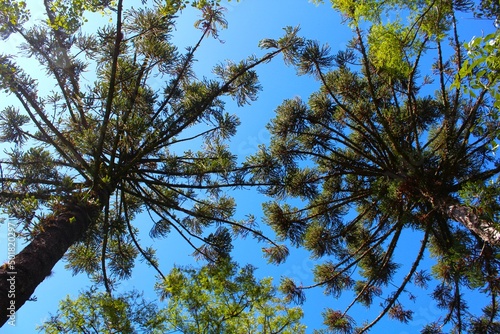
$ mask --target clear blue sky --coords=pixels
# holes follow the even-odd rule
[[[228,59],[238,61],[252,54],[261,55],[265,53],[258,49],[258,41],[264,38],[277,38],[282,35],[284,26],[301,26],[301,35],[330,45],[333,50],[343,49],[351,36],[350,30],[341,23],[339,15],[331,9],[329,4],[316,6],[305,0],[244,0],[239,3],[233,2],[225,4],[229,28],[219,34],[224,44],[212,39],[206,40],[196,57],[195,73],[200,77],[210,76],[212,67],[219,62]],[[265,125],[273,116],[275,108],[285,99],[299,96],[305,99],[320,86],[309,77],[297,77],[293,68],[286,67],[279,58],[257,69],[263,89],[257,102],[239,109],[233,104],[227,104],[227,112],[238,114],[242,123],[238,133],[231,143],[234,153],[242,158],[256,151],[258,145],[267,143],[269,138]],[[35,333],[34,327],[57,310],[58,302],[68,294],[75,296],[88,285],[88,280],[82,275],[74,277],[59,263],[55,268],[52,276],[46,279],[35,291],[38,301],[26,303],[17,314],[17,323],[15,329],[5,324],[0,333]],[[281,266],[268,266],[261,256],[261,245],[247,240],[235,243],[235,258],[243,263],[248,262],[259,266],[258,276],[273,276],[277,284],[281,276],[289,276],[306,285],[313,283],[312,268],[314,263],[304,251],[292,250],[290,259]],[[404,326],[395,321],[384,321],[370,333],[417,333],[423,324],[436,319],[439,313],[433,302],[426,295],[431,291],[422,291],[414,307],[414,322]],[[193,251],[184,243],[174,236],[155,242],[154,247],[158,248],[161,267],[167,273],[173,264],[184,265],[194,262],[188,255]],[[319,289],[307,293],[304,322],[309,328],[308,333],[322,325],[321,312],[325,306],[341,309],[350,299],[335,300],[324,296]],[[186,10],[179,18],[174,36],[175,42],[180,48],[195,44],[200,32],[192,26],[198,15],[194,10]],[[154,270],[138,265],[132,279],[122,284],[119,290],[137,289],[146,291],[153,299]],[[261,218],[261,203],[266,198],[253,192],[242,192],[237,192],[238,216],[242,218],[249,213]],[[415,254],[419,239],[413,235],[407,235],[407,248],[401,250],[401,258]],[[351,315],[361,323],[371,311],[360,307]],[[151,244],[145,239],[150,227],[146,216],[140,221],[136,222],[136,226],[144,226],[144,244]],[[1,226],[0,244],[4,246],[6,239],[5,227]],[[466,35],[482,35],[479,27],[469,31]],[[42,5],[35,5],[32,14],[36,18]],[[0,259],[4,259],[6,251],[3,246],[0,250]],[[135,0],[136,6],[140,6],[140,1]],[[11,40],[7,46],[16,43]],[[125,0],[126,4],[133,1]]]

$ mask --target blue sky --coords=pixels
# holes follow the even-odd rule
[[[226,17],[230,27],[219,34],[224,43],[211,39],[205,41],[196,57],[195,73],[200,77],[211,76],[211,70],[214,65],[227,59],[237,61],[253,54],[259,56],[265,53],[257,48],[259,40],[266,38],[279,38],[283,33],[282,27],[301,25],[301,35],[328,44],[334,51],[345,47],[351,36],[350,30],[342,24],[339,15],[331,9],[329,4],[316,6],[305,0],[245,0],[223,4],[227,9]],[[275,108],[285,99],[299,96],[305,99],[318,88],[319,84],[309,77],[297,77],[293,68],[286,67],[280,58],[257,68],[263,89],[258,100],[249,106],[239,108],[228,102],[227,111],[238,115],[242,123],[237,134],[231,142],[232,151],[242,158],[256,151],[259,144],[267,144],[269,137],[265,125],[273,117]],[[35,333],[34,327],[57,310],[58,302],[68,294],[74,296],[88,285],[88,280],[82,275],[74,277],[60,263],[55,267],[53,275],[45,280],[35,291],[38,301],[26,303],[18,313],[16,327],[4,326],[1,333]],[[259,267],[257,274],[261,276],[273,276],[277,284],[281,276],[289,276],[307,285],[313,282],[312,270],[314,263],[304,251],[291,249],[291,256],[287,262],[280,266],[269,265],[262,259],[260,250],[263,245],[256,244],[249,239],[235,244],[235,258],[243,263],[252,263]],[[417,333],[423,324],[436,319],[439,313],[434,303],[427,296],[431,291],[422,291],[414,307],[414,321],[406,326],[394,321],[384,321],[370,333]],[[193,252],[186,243],[173,235],[168,238],[154,243],[154,247],[158,248],[162,271],[168,272],[172,265],[186,265],[194,262],[188,255]],[[319,289],[307,293],[304,322],[309,328],[308,333],[322,325],[321,313],[324,307],[341,308],[351,299],[336,300],[324,296]],[[174,34],[174,42],[181,48],[196,44],[200,32],[192,26],[199,12],[188,9],[179,17]],[[261,218],[261,203],[266,199],[254,191],[239,191],[235,193],[238,205],[237,215],[241,218],[250,213]],[[138,289],[147,291],[146,296],[155,297],[151,292],[155,273],[152,269],[138,265],[132,279],[123,283],[118,290]],[[408,234],[406,248],[401,250],[401,260],[417,251],[419,236]],[[146,226],[143,239],[148,246],[152,243],[146,237],[150,226],[147,217],[140,217],[135,226]],[[351,314],[360,324],[370,314],[370,310],[355,308],[356,312]],[[462,36],[481,35],[481,27],[473,27]],[[5,244],[6,238],[5,227],[1,226],[0,244]],[[6,251],[3,246],[0,250],[0,259],[4,259]],[[41,7],[35,6],[32,15],[36,17]],[[11,40],[10,45],[16,42]]]

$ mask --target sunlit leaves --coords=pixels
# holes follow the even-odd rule
[[[470,84],[463,87],[468,89],[468,91],[473,91],[485,87],[483,88],[493,89],[499,85],[498,72],[500,68],[499,51],[500,41],[499,30],[483,37],[478,37],[474,36],[465,46],[467,51],[468,58],[464,63],[460,70],[458,79],[465,78],[470,78]]]
[[[305,327],[299,322],[302,317],[302,311],[298,308],[289,307],[279,296],[271,284],[271,278],[257,279],[254,275],[255,268],[248,265],[241,268],[226,259],[222,259],[217,264],[205,266],[199,269],[191,268],[174,268],[163,282],[158,283],[157,287],[168,303],[166,313],[168,321],[166,327],[187,333],[199,333],[199,329],[211,333],[233,333],[246,332],[250,333],[267,332],[289,334],[304,333]]]
[[[403,29],[400,24],[386,24],[384,25],[376,25],[371,29],[368,37],[368,41],[370,44],[370,54],[373,58],[373,63],[376,67],[389,72],[393,77],[407,78],[412,68],[412,64],[408,62],[408,57],[412,55],[407,54],[404,38],[407,38],[408,32]]]
[[[344,17],[357,23],[362,20],[377,22],[381,19],[381,15],[383,14],[383,9],[387,8],[392,9],[394,4],[397,1],[386,1],[384,4],[387,6],[380,6],[377,0],[364,1],[363,3],[358,3],[354,0],[338,0],[336,1],[331,1],[333,8],[341,12]]]
[[[109,295],[92,288],[90,290],[83,292],[75,300],[68,297],[60,302],[60,310],[46,322],[37,328],[47,333],[61,333],[97,331],[100,333],[134,333],[138,332],[157,333],[162,333],[165,329],[164,325],[165,317],[153,302],[146,301],[139,292],[135,291],[128,292],[115,297]]]
[[[4,40],[8,38],[13,32],[20,28],[22,24],[26,22],[29,18],[29,11],[26,5],[26,1],[8,0],[0,0],[0,37]]]
[[[115,3],[115,1],[107,0],[94,0],[90,1],[76,0],[51,0],[47,2],[47,9],[51,11],[49,18],[47,21],[48,25],[55,29],[60,29],[69,34],[75,33],[87,19],[83,16],[85,11],[99,12],[103,13],[107,9]]]
[[[496,151],[500,137],[500,131],[498,131],[498,125],[500,117],[498,110],[500,106],[500,95],[499,91],[500,83],[499,73],[500,69],[500,31],[498,28],[494,33],[488,34],[483,37],[473,37],[465,46],[468,58],[464,62],[458,74],[456,75],[453,87],[459,87],[471,96],[475,97],[483,91],[487,91],[491,96],[491,101],[487,101],[486,107],[490,110],[484,117],[484,124],[478,124],[477,131],[483,135],[489,132],[489,137],[492,151]],[[488,127],[487,124],[495,124],[493,129]]]

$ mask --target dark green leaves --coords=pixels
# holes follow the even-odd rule
[[[304,235],[307,226],[303,219],[303,215],[298,210],[287,205],[280,206],[276,203],[272,202],[263,204],[264,212],[266,216],[266,221],[268,225],[272,227],[280,241],[288,240],[295,246],[301,245]]]
[[[308,74],[312,75],[319,76],[321,72],[326,70],[332,66],[333,57],[330,53],[330,48],[326,45],[320,46],[318,42],[314,41],[308,40],[304,46],[298,63],[297,70],[299,75],[303,75]]]
[[[330,255],[337,254],[341,248],[340,245],[341,241],[340,236],[335,234],[334,231],[320,223],[313,223],[308,226],[304,240],[303,244],[305,248],[311,252],[314,258],[320,258],[324,256]]]
[[[286,64],[294,64],[299,56],[302,48],[304,44],[304,39],[296,35],[298,34],[299,28],[289,26],[284,28],[285,36],[277,40],[271,39],[263,39],[259,44],[260,47],[264,49],[274,49],[283,50],[283,57]]]
[[[269,126],[268,126],[274,135],[277,135],[285,138],[289,136],[293,138],[295,137],[306,129],[306,123],[308,111],[307,105],[300,99],[296,97],[296,98],[283,101],[281,105],[276,110],[277,117],[273,119]]]
[[[223,13],[225,9],[223,7],[209,6],[201,6],[202,18],[196,21],[194,25],[201,30],[210,37],[211,34],[214,39],[219,39],[219,29],[223,29],[227,28],[227,22],[224,17]]]
[[[248,71],[246,69],[258,60],[254,58],[250,58],[246,61],[242,61],[238,64],[230,62],[216,66],[213,71],[216,75],[226,83],[222,88],[225,91],[234,98],[239,106],[249,103],[256,100],[257,94],[261,89],[256,72],[252,70]]]
[[[42,271],[35,256],[26,261],[25,283],[34,288],[44,279],[35,272],[48,272],[65,252],[69,269],[76,273],[87,273],[96,284],[104,284],[106,296],[91,292],[80,301],[67,303],[66,313],[86,313],[78,319],[79,330],[95,321],[96,331],[133,332],[136,321],[128,312],[137,306],[111,298],[117,283],[130,277],[137,259],[146,261],[163,278],[155,248],[142,246],[138,229],[150,229],[152,238],[166,237],[173,230],[192,247],[197,256],[217,264],[229,258],[234,237],[250,235],[269,244],[269,256],[272,261],[282,262],[288,253],[286,247],[277,245],[256,228],[254,218],[239,220],[234,217],[236,202],[224,192],[250,184],[245,169],[240,167],[227,142],[236,132],[240,118],[225,110],[224,98],[233,97],[239,106],[255,101],[260,88],[256,67],[283,52],[292,52],[302,40],[296,34],[298,29],[287,29],[285,36],[267,46],[270,52],[261,56],[215,66],[213,78],[197,80],[192,66],[201,43],[209,36],[219,39],[221,29],[228,27],[223,8],[218,6],[219,1],[141,1],[142,7],[130,7],[123,1],[41,0],[43,19],[22,27],[28,16],[25,1],[0,1],[0,36],[5,39],[14,32],[21,41],[20,52],[15,47],[0,56],[0,89],[18,100],[18,109],[8,106],[0,116],[0,140],[13,148],[1,161],[2,208],[9,214],[21,221],[19,233],[30,241],[36,235],[61,247],[52,247],[53,252],[40,252],[51,259]],[[201,30],[198,40],[182,54],[172,42],[176,16],[188,3],[200,8],[201,19],[194,24]],[[301,315],[299,310],[275,317],[284,307],[264,304],[261,311],[264,320],[252,319],[267,331],[289,333],[302,331],[302,326],[292,326]],[[112,15],[110,24],[82,31],[87,13],[96,11]],[[42,228],[48,217],[69,224],[58,226],[60,233],[54,236]],[[310,170],[290,173],[290,186],[315,177]],[[33,77],[24,72],[26,57],[46,72],[28,71]],[[71,216],[75,208],[96,208],[89,217]],[[270,282],[258,292],[252,291],[252,302],[260,297],[269,297]],[[86,306],[92,297],[106,309],[101,312]],[[231,309],[226,315],[236,318],[247,306]],[[147,213],[153,222],[148,225],[147,221],[133,221],[141,213]],[[53,325],[73,329],[70,324],[54,319]],[[308,197],[314,192],[314,186],[298,190]],[[252,281],[237,288],[252,288]],[[23,282],[19,281],[19,290],[24,291]],[[214,333],[221,333],[215,326]]]
[[[264,248],[262,249],[264,253],[264,257],[267,258],[269,263],[278,264],[280,264],[284,262],[289,254],[289,252],[288,248],[284,245],[275,245],[270,247]]]
[[[200,247],[194,254],[196,258],[200,258],[214,262],[216,262],[222,259],[228,258],[233,247],[232,244],[232,238],[227,228],[223,227],[219,227],[214,233],[210,233],[205,239],[205,244]]]
[[[272,137],[269,145],[247,160],[254,181],[264,184],[262,192],[275,200],[264,205],[266,220],[280,238],[307,249],[316,260],[324,259],[314,269],[314,285],[298,286],[288,279],[282,284],[289,298],[301,300],[301,292],[316,286],[322,286],[328,294],[338,297],[347,289],[355,292],[352,303],[345,311],[326,312],[328,332],[368,331],[384,316],[406,323],[411,322],[413,313],[400,297],[408,292],[410,300],[409,283],[426,288],[434,278],[442,283],[433,296],[447,313],[441,318],[442,325],[453,324],[454,330],[464,331],[466,307],[461,293],[465,287],[497,297],[498,291],[489,277],[498,273],[498,262],[493,259],[498,250],[498,183],[499,161],[496,155],[498,131],[497,56],[498,37],[496,32],[470,42],[465,56],[458,34],[452,28],[460,23],[455,12],[458,8],[471,10],[466,3],[383,1],[330,1],[353,28],[353,38],[346,50],[331,56],[329,48],[317,42],[303,39],[285,55],[285,63],[293,65],[299,74],[309,74],[318,80],[319,88],[306,101],[296,98],[284,100],[268,127]],[[356,330],[347,313],[356,302],[369,307],[380,306],[380,317]],[[405,267],[396,261],[396,255],[404,249],[406,232],[423,239],[419,248]],[[425,250],[430,250],[437,263],[432,277],[421,266]],[[268,39],[261,42],[263,47],[277,47],[278,41]],[[434,72],[428,72],[427,61],[434,61]],[[448,37],[453,46],[447,49],[442,41]],[[457,75],[459,83],[449,87]],[[407,14],[395,18],[397,11]]]
[[[19,110],[12,107],[6,107],[0,114],[0,141],[8,142],[12,142],[17,145],[21,145],[25,142],[29,135],[21,127],[29,122],[29,118],[25,115],[19,113]]]
[[[349,275],[349,273],[343,270],[338,270],[333,262],[328,261],[324,263],[319,265],[314,268],[314,281],[325,286],[325,294],[330,295],[335,298],[339,298],[345,290],[349,290],[353,287],[355,283],[353,279]]]
[[[279,290],[284,294],[287,301],[289,302],[293,301],[297,304],[303,304],[306,299],[306,297],[304,291],[299,287],[296,284],[292,279],[288,278],[282,278],[281,280]]]

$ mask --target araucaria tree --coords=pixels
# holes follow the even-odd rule
[[[431,295],[444,314],[421,330],[424,334],[444,331],[478,333],[498,333],[500,329],[499,315],[500,199],[498,146],[499,128],[499,53],[500,37],[493,21],[499,14],[497,2],[441,1],[330,1],[341,14],[355,35],[347,49],[331,55],[328,48],[312,41],[305,42],[288,61],[297,68],[298,73],[313,75],[322,87],[305,101],[297,97],[284,101],[269,126],[272,142],[247,161],[255,182],[273,184],[261,190],[275,199],[264,205],[267,222],[282,239],[311,251],[314,258],[323,259],[314,269],[314,284],[306,286],[287,278],[282,281],[282,289],[293,299],[303,301],[306,289],[321,285],[327,294],[336,297],[352,292],[352,302],[344,309],[328,309],[324,311],[325,332],[351,333],[369,331],[384,315],[406,323],[412,320],[411,302],[419,292],[413,292],[418,287],[433,287]],[[491,34],[465,43],[460,37],[461,25],[456,15],[487,18]],[[379,306],[379,315],[364,324],[349,313],[355,303],[373,308]],[[404,248],[409,237],[421,240],[416,249]],[[424,257],[434,258],[432,271],[425,270]],[[279,263],[282,253],[278,249],[270,254]],[[405,263],[398,263],[397,252],[404,252]],[[474,292],[474,303],[469,303],[465,293]],[[474,312],[469,307],[479,305],[483,311]]]
[[[246,233],[267,240],[260,232],[253,230],[253,220],[236,221],[232,218],[235,202],[223,193],[224,189],[244,185],[233,154],[229,152],[224,142],[235,133],[239,122],[237,116],[225,112],[222,96],[233,97],[240,106],[255,99],[260,86],[254,68],[293,46],[298,40],[293,29],[275,43],[264,56],[216,66],[213,79],[196,79],[192,67],[195,54],[203,40],[210,36],[218,38],[219,28],[226,26],[221,7],[207,5],[205,1],[194,1],[201,9],[201,19],[195,24],[200,30],[200,40],[185,52],[179,50],[170,42],[175,20],[186,1],[133,2],[136,9],[125,9],[127,1],[97,1],[39,0],[45,11],[45,21],[30,22],[30,14],[25,1],[0,0],[0,34],[4,40],[14,35],[23,41],[18,52],[4,49],[0,59],[0,89],[18,102],[2,106],[0,117],[1,140],[11,146],[1,161],[0,204],[5,213],[19,223],[16,233],[29,244],[0,268],[0,324],[4,324],[14,312],[25,303],[59,260],[65,255],[71,271],[87,273],[111,293],[114,281],[130,277],[135,258],[142,255],[162,277],[154,249],[141,246],[138,239],[138,229],[148,228],[152,237],[164,237],[173,229],[195,248],[198,255],[213,260],[230,252],[232,237]],[[113,19],[111,23],[89,33],[82,31],[85,11],[102,11]],[[34,60],[45,72],[34,78],[22,59]],[[141,221],[141,226],[134,226],[133,219],[141,212],[150,213],[151,225]],[[9,293],[11,276],[15,279],[15,296]]]

